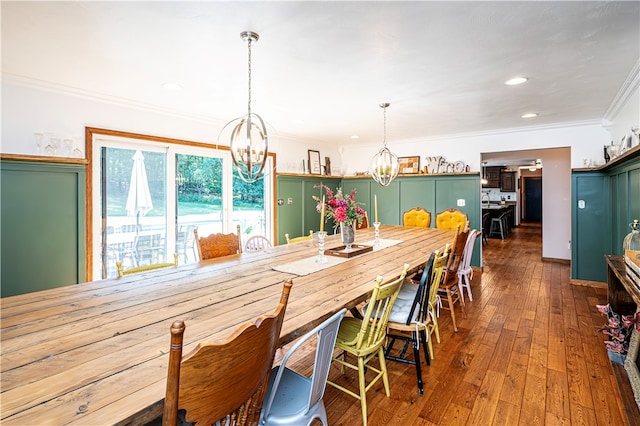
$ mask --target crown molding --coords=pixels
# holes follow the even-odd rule
[[[50,92],[113,105],[148,112],[156,113],[183,119],[215,124],[221,126],[226,124],[220,120],[201,114],[187,113],[173,109],[161,107],[156,105],[140,102],[125,98],[107,95],[74,87],[16,75],[2,72],[2,82],[27,88]]]
[[[604,115],[605,120],[612,122],[614,118],[635,92],[640,89],[640,57],[636,62],[629,75],[623,84]]]

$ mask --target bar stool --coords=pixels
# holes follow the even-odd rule
[[[507,213],[502,213],[499,217],[495,217],[491,219],[491,223],[489,235],[491,238],[495,234],[499,235],[501,239],[504,239],[506,235],[505,233],[506,229],[505,218]]]

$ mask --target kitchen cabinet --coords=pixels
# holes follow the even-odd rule
[[[485,172],[485,177],[487,180],[487,184],[483,185],[483,187],[488,188],[500,188],[500,173],[501,167],[486,167]]]
[[[516,192],[515,177],[515,172],[500,172],[500,186],[501,192]]]

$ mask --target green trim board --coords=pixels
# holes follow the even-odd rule
[[[0,199],[1,211],[0,234],[1,245],[0,260],[1,297],[9,296],[79,283],[86,281],[86,263],[85,166],[56,163],[16,161],[1,160],[0,165]]]

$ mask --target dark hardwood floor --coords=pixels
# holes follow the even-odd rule
[[[441,344],[434,342],[435,356],[430,367],[423,365],[424,396],[418,396],[414,366],[387,361],[392,395],[387,399],[381,382],[375,385],[368,393],[368,425],[625,425],[620,399],[601,335],[596,329],[605,322],[595,308],[595,303],[606,304],[606,290],[569,284],[570,265],[542,261],[540,225],[524,225],[516,228],[506,240],[490,239],[483,250],[484,271],[475,273],[472,284],[473,302],[467,302],[467,319],[458,312],[459,333],[454,332],[448,311],[442,311],[440,319]],[[331,387],[327,387],[324,399],[330,425],[356,425],[362,423],[359,401]],[[351,384],[357,390],[357,375],[349,372],[342,378],[339,369],[332,366],[330,379]],[[298,370],[309,374],[313,359],[303,352],[291,366]]]

